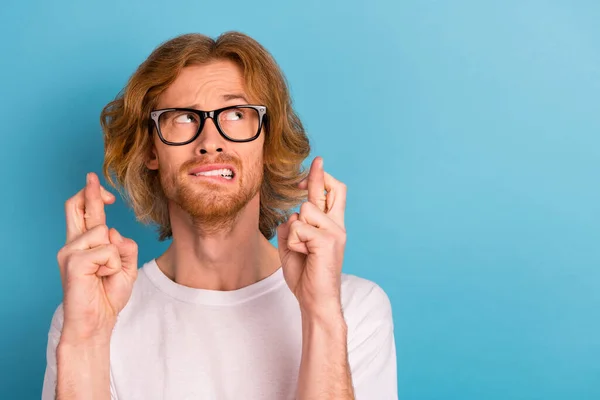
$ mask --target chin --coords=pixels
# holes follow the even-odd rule
[[[254,196],[249,196],[249,193],[243,190],[232,190],[224,185],[207,183],[202,185],[187,185],[180,187],[178,191],[177,202],[181,208],[194,218],[204,220],[232,219],[245,207]]]
[[[167,197],[176,204],[186,213],[199,222],[210,225],[218,222],[231,221],[256,197],[260,189],[260,179],[251,179],[246,181],[255,183],[250,186],[242,184],[241,177],[235,176],[231,181],[224,178],[214,178],[198,177],[189,175],[175,180],[166,179],[161,181]]]

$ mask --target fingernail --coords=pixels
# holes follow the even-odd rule
[[[315,163],[316,165],[314,166],[318,167],[321,166],[322,168],[323,164],[323,158],[320,156],[316,156],[315,159]]]
[[[101,191],[102,193],[110,198],[112,198],[115,196],[112,193],[107,190],[102,186],[101,187]]]
[[[115,231],[117,237],[117,241],[120,243],[122,243],[124,239],[123,238],[118,231],[115,230]]]
[[[90,184],[89,183],[91,182],[90,173],[87,173],[86,178],[86,183]]]

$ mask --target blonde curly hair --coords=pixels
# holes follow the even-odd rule
[[[217,60],[230,60],[240,67],[249,95],[267,107],[268,117],[265,124],[264,161],[263,179],[260,191],[260,207],[259,230],[269,240],[275,235],[277,226],[289,216],[290,210],[299,204],[305,197],[306,192],[297,188],[297,183],[307,175],[301,163],[310,153],[309,141],[299,118],[293,109],[286,80],[278,65],[266,49],[251,37],[239,32],[227,32],[214,39],[201,34],[187,34],[176,37],[158,46],[132,75],[127,84],[117,97],[103,108],[100,119],[104,135],[105,153],[103,173],[110,185],[117,189],[133,209],[138,220],[146,224],[155,223],[158,227],[159,240],[164,241],[172,236],[167,200],[160,183],[158,172],[147,168],[145,162],[151,154],[153,139],[149,116],[162,92],[174,81],[182,69],[187,66],[202,64]]]

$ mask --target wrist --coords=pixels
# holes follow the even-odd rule
[[[299,300],[300,311],[303,317],[315,319],[343,318],[343,314],[341,300],[339,297],[312,299],[307,296]]]
[[[318,331],[337,336],[340,335],[345,335],[347,331],[347,325],[342,312],[341,305],[340,307],[336,307],[316,309],[301,309],[302,325],[304,330]]]
[[[64,340],[61,338],[56,347],[56,352],[64,354],[77,353],[90,355],[99,354],[103,354],[106,350],[110,350],[110,339],[108,342],[102,341],[82,341]]]
[[[86,332],[81,332],[78,330],[72,330],[65,326],[62,331],[59,343],[66,347],[81,348],[96,348],[109,347],[112,334],[112,328],[108,328],[104,329],[99,332],[90,333]]]

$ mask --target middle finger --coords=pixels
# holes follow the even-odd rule
[[[88,230],[100,225],[106,225],[106,218],[104,208],[104,203],[102,199],[100,186],[98,178],[95,173],[88,173],[86,186],[84,190],[84,198],[85,202],[84,207],[84,214],[85,228]]]
[[[320,157],[316,157],[313,161],[307,178],[308,196],[308,201],[317,206],[321,211],[325,212],[326,210],[325,181],[323,165],[323,159]]]
[[[86,202],[85,195],[86,189],[85,187],[64,203],[65,204],[66,224],[67,238],[66,242],[69,243],[87,230],[84,215],[86,211]],[[102,200],[104,204],[112,204],[115,200],[115,196],[101,186],[100,187]]]

